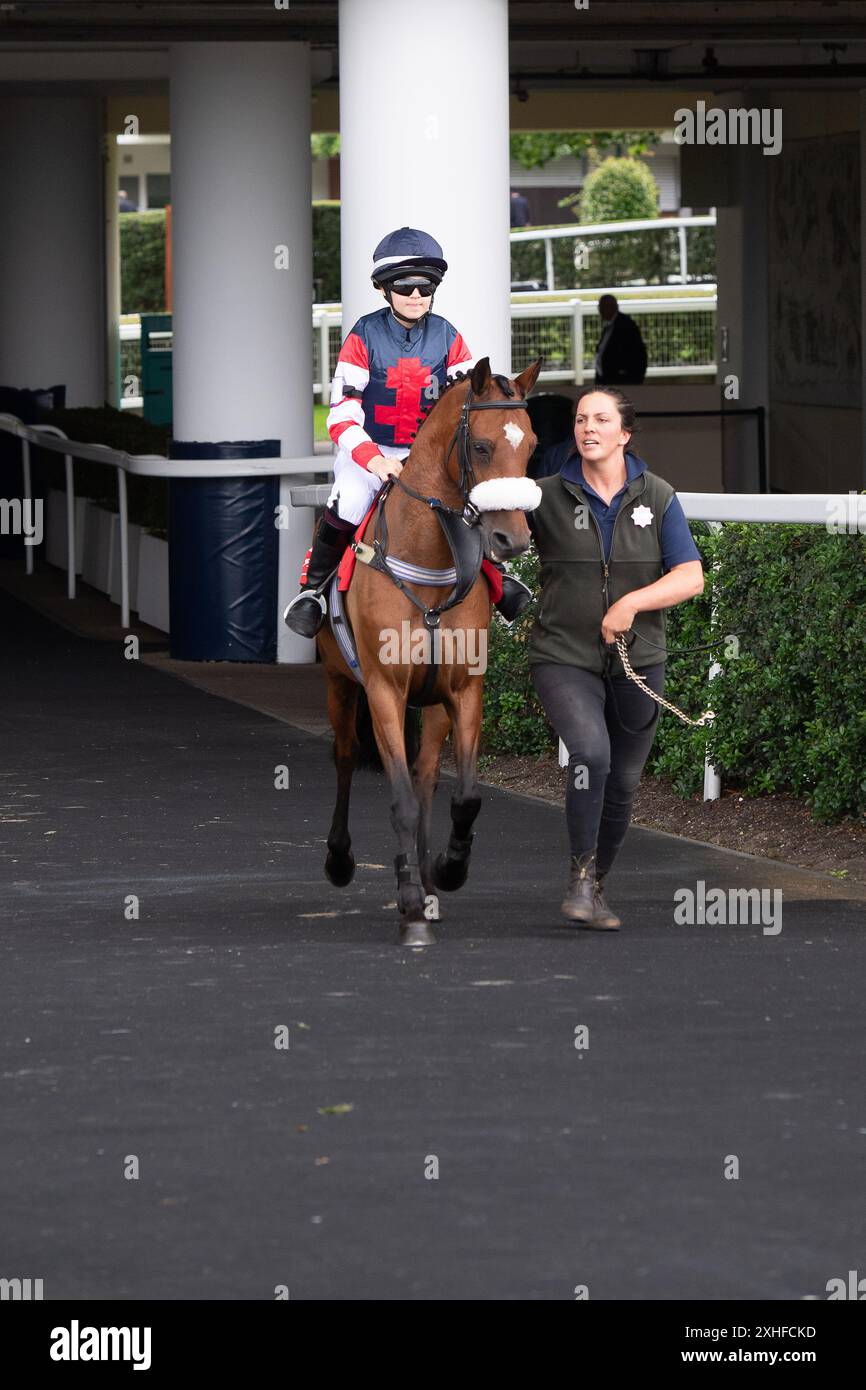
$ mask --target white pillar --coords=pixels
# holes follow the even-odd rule
[[[438,0],[423,26],[408,24],[406,0],[339,0],[342,294],[344,333],[361,314],[382,308],[383,300],[370,284],[373,248],[385,234],[405,224],[423,229],[442,243],[449,270],[434,306],[461,331],[475,357],[489,356],[494,370],[510,373],[509,116],[507,0]]]
[[[313,454],[311,313],[312,295],[310,112],[309,48],[301,43],[202,43],[173,44],[171,51],[171,88],[173,272],[173,368],[174,434],[177,439],[210,441],[279,438],[284,458]],[[295,591],[309,535],[309,511],[290,513],[291,529],[280,531],[280,612]],[[311,661],[315,644],[290,632],[278,615],[278,661]],[[281,247],[287,247],[288,269],[280,268]],[[288,506],[288,484],[282,484],[280,501]]]
[[[65,383],[67,406],[99,406],[104,400],[104,290],[102,233],[103,201],[100,101],[97,97],[1,96],[0,101],[0,311],[0,384],[22,388],[42,388]]]

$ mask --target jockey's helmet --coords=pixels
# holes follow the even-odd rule
[[[379,242],[373,254],[373,266],[371,277],[374,285],[385,288],[393,281],[409,274],[428,276],[436,285],[440,283],[447,269],[441,245],[426,232],[411,227],[402,227],[390,233]]]

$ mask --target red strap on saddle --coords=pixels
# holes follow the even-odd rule
[[[349,543],[338,568],[338,591],[345,592],[349,587],[357,558],[356,554]],[[367,512],[354,533],[354,540],[360,540],[378,502],[378,493]]]
[[[501,600],[503,592],[503,582],[501,573],[492,562],[485,557],[482,561],[481,569],[487,581],[491,591],[491,600],[494,605]]]

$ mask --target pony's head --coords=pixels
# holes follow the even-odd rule
[[[451,444],[445,463],[448,477],[458,491],[462,490],[479,513],[485,552],[490,559],[507,560],[524,552],[530,544],[530,533],[524,514],[540,503],[542,491],[526,475],[526,469],[537,442],[526,408],[516,404],[529,394],[538,376],[543,359],[537,359],[515,379],[491,373],[489,358],[482,358],[467,374],[460,374],[446,387],[418,434],[418,445],[435,444],[440,460]],[[478,404],[495,408],[473,409]]]

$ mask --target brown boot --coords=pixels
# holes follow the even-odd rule
[[[611,909],[605,899],[603,891],[604,875],[597,875],[595,883],[594,902],[594,911],[590,926],[595,929],[610,930],[617,930],[621,924],[621,920]]]
[[[561,906],[562,913],[568,920],[586,925],[591,925],[595,911],[594,901],[595,891],[595,850],[572,856],[570,878],[566,896]]]

